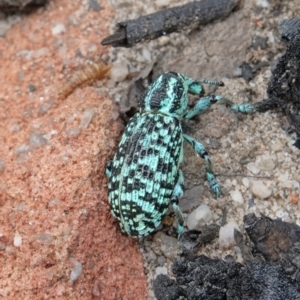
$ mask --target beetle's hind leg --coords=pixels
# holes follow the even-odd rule
[[[177,229],[178,237],[183,233],[184,229],[184,222],[182,213],[179,207],[179,200],[180,198],[183,194],[183,185],[184,181],[182,172],[180,169],[178,172],[178,179],[172,194],[171,199],[172,206],[176,217],[177,223]]]
[[[184,134],[183,136],[186,141],[192,146],[194,150],[199,156],[205,160],[206,164],[206,176],[210,186],[211,190],[215,193],[216,197],[219,197],[221,194],[221,190],[220,186],[215,177],[212,170],[210,158],[207,151],[202,144],[193,138],[189,136]]]

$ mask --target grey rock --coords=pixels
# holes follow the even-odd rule
[[[180,199],[179,204],[180,209],[184,212],[190,211],[192,209],[200,205],[202,201],[202,196],[204,192],[204,187],[202,186],[195,186],[190,189],[186,190],[182,198]]]
[[[177,257],[179,250],[178,240],[176,238],[169,236],[168,236],[162,232],[158,232],[154,237],[154,241],[159,247],[163,254],[168,258],[173,259]]]
[[[101,9],[101,8],[98,2],[94,0],[89,0],[89,8],[92,10],[99,12]]]

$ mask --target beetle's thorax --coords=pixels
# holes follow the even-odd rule
[[[160,113],[164,114],[178,118],[182,117],[186,111],[188,103],[187,93],[188,91],[188,86],[184,82],[184,81],[179,74],[174,75],[175,73],[170,72],[161,75],[151,84],[145,92],[142,99],[141,103],[141,107],[142,111],[156,111]]]

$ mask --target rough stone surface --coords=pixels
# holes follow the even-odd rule
[[[22,299],[26,300],[39,299],[145,299],[147,292],[146,280],[140,254],[135,241],[121,234],[111,215],[107,199],[106,179],[104,172],[106,161],[111,158],[116,147],[122,126],[115,118],[116,107],[100,88],[86,87],[78,90],[64,100],[58,100],[57,91],[63,82],[90,57],[86,56],[88,46],[92,41],[96,46],[105,35],[108,21],[113,15],[105,0],[101,2],[101,12],[90,11],[86,1],[49,1],[47,8],[28,15],[6,32],[6,37],[0,40],[1,66],[0,79],[2,86],[0,93],[0,158],[1,162],[0,175],[0,298],[9,300]],[[65,32],[53,37],[51,30],[57,23],[64,24]],[[92,58],[96,60],[105,53],[98,47]],[[69,130],[80,128],[78,135],[68,135]],[[31,83],[36,89],[27,90]]]

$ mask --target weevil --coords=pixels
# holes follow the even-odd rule
[[[167,212],[169,204],[171,203],[176,216],[178,237],[185,231],[183,226],[184,220],[178,204],[183,192],[183,174],[179,167],[184,158],[183,149],[183,141],[187,142],[206,163],[206,176],[211,189],[218,198],[221,194],[221,189],[212,170],[210,157],[204,146],[198,141],[184,133],[182,127],[182,122],[206,111],[212,104],[223,101],[230,105],[235,112],[249,113],[256,110],[255,106],[247,103],[239,105],[235,105],[220,95],[211,95],[203,97],[196,103],[192,109],[188,110],[188,94],[203,96],[204,92],[203,83],[220,86],[224,85],[222,81],[203,79],[194,80],[180,73],[168,72],[159,76],[145,91],[140,101],[140,109],[129,121],[126,127],[113,160],[108,162],[106,172],[108,179],[108,185],[109,201],[112,214],[118,221],[122,231],[130,236],[146,236],[156,230]]]

